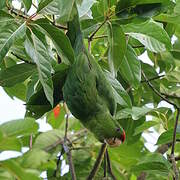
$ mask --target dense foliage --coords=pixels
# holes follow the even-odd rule
[[[129,180],[141,179],[154,180],[179,178],[180,156],[180,127],[178,123],[180,111],[180,0],[75,0],[18,0],[21,5],[17,10],[13,0],[0,0],[0,85],[11,98],[17,97],[25,103],[27,112],[24,119],[13,120],[0,125],[0,152],[9,150],[22,152],[22,156],[0,161],[0,179],[36,180],[41,179],[42,172],[46,172],[48,179],[70,179],[74,172],[77,179],[86,179],[93,167],[98,155],[101,145],[91,132],[86,130],[80,122],[72,116],[63,100],[63,88],[69,69],[76,59],[74,48],[68,36],[67,24],[72,21],[76,13],[75,9],[77,5],[84,40],[87,50],[96,60],[112,87],[117,106],[115,117],[126,133],[126,141],[118,147],[108,149],[113,175],[108,167],[106,172],[106,161],[102,162],[95,179],[108,179]],[[152,131],[158,133],[157,149],[154,153],[144,145],[149,140],[142,135],[151,135]],[[44,117],[53,130],[43,132],[39,132],[39,125],[36,120]],[[69,172],[64,174],[63,166],[65,160],[70,166]],[[77,33],[76,26],[73,33]],[[28,148],[26,152],[22,150]]]

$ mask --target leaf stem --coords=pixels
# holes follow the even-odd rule
[[[165,101],[172,105],[177,109],[178,109],[178,106],[174,103],[169,100],[165,97],[156,89],[154,87],[151,83],[147,78],[144,72],[142,70],[142,74],[145,80],[145,81],[152,90],[160,97]]]

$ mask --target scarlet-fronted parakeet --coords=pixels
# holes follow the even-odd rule
[[[71,112],[76,118],[80,120],[83,125],[92,132],[99,141],[103,142],[105,141],[112,146],[118,145],[125,140],[125,133],[123,129],[114,118],[114,116],[116,109],[116,103],[114,98],[112,86],[106,78],[100,66],[85,48],[83,41],[82,33],[80,29],[79,16],[76,10],[76,14],[71,22],[68,23],[68,36],[74,49],[75,54],[76,58],[68,73],[63,89],[63,93],[64,99],[68,107]]]

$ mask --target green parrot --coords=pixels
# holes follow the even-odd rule
[[[114,117],[116,109],[116,103],[114,98],[112,86],[106,78],[100,66],[99,65],[86,49],[83,40],[83,36],[80,28],[79,17],[76,9],[76,11],[73,20],[68,23],[68,36],[74,49],[75,55],[75,61],[70,68],[68,73],[66,79],[63,89],[63,96],[66,103],[73,116],[80,120],[81,123],[94,134],[97,139],[101,142],[107,142],[111,146],[117,146],[122,143],[125,139],[125,133],[123,129],[115,119]]]

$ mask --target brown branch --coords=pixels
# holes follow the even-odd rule
[[[96,36],[92,38],[92,40],[96,39],[107,38],[109,36],[105,35],[98,35],[100,36]]]
[[[67,155],[68,162],[71,175],[72,180],[76,180],[76,175],[74,165],[72,159],[72,155],[70,150],[69,149],[67,142],[67,136],[68,124],[69,112],[66,104],[64,101],[64,107],[66,114],[66,121],[65,130],[64,141],[63,146],[64,150]]]
[[[64,152],[64,151],[63,147],[62,147],[60,155],[59,154],[58,159],[56,164],[56,168],[54,172],[54,175],[52,176],[57,177],[57,173],[60,168],[60,161],[62,156]]]
[[[32,133],[30,136],[29,143],[29,148],[32,149],[33,137]]]
[[[77,138],[73,139],[72,142],[74,142],[78,140],[83,137],[84,137],[84,136],[87,132],[87,130],[85,129],[83,129],[79,131],[78,132],[73,134],[73,135],[68,136],[68,139],[72,138],[77,136]],[[50,145],[45,148],[44,147],[44,151],[48,152],[49,151],[53,149],[59,145],[63,145],[64,141],[64,139],[60,139],[58,140],[54,143]]]
[[[149,82],[154,80],[159,79],[165,76],[166,75],[161,75],[148,79]],[[146,81],[146,80],[142,80],[141,83],[147,82]]]
[[[108,18],[105,18],[105,19],[98,27],[92,34],[88,37],[89,41],[93,41],[92,40],[95,35],[101,28],[106,22]]]
[[[108,150],[106,150],[106,154],[108,167],[108,172],[111,176],[113,180],[116,180],[117,179],[113,173],[112,170],[112,168],[109,155]]]
[[[164,93],[160,93],[163,95],[167,98],[170,98],[179,99],[180,97],[176,96],[177,95],[172,95]]]
[[[177,109],[178,109],[178,106],[177,105],[166,98],[157,90],[156,90],[152,84],[150,83],[152,82],[149,82],[146,76],[142,70],[142,74],[146,82],[151,89],[160,97],[162,97],[160,98],[172,105]]]
[[[175,178],[174,176],[175,180],[178,180],[179,179],[179,175],[178,166],[177,168],[176,163],[174,155],[175,150],[176,138],[176,132],[179,118],[180,114],[180,108],[177,108],[177,113],[174,127],[173,138],[172,146],[170,158],[172,163],[174,174],[175,172]]]
[[[105,152],[104,157],[104,178],[106,178],[107,174],[107,156]],[[106,149],[106,151],[107,151],[107,150]]]
[[[94,165],[93,168],[90,173],[88,177],[87,176],[87,180],[92,180],[94,178],[98,171],[103,159],[105,153],[107,148],[107,144],[105,143],[103,143],[101,147],[101,149]]]

